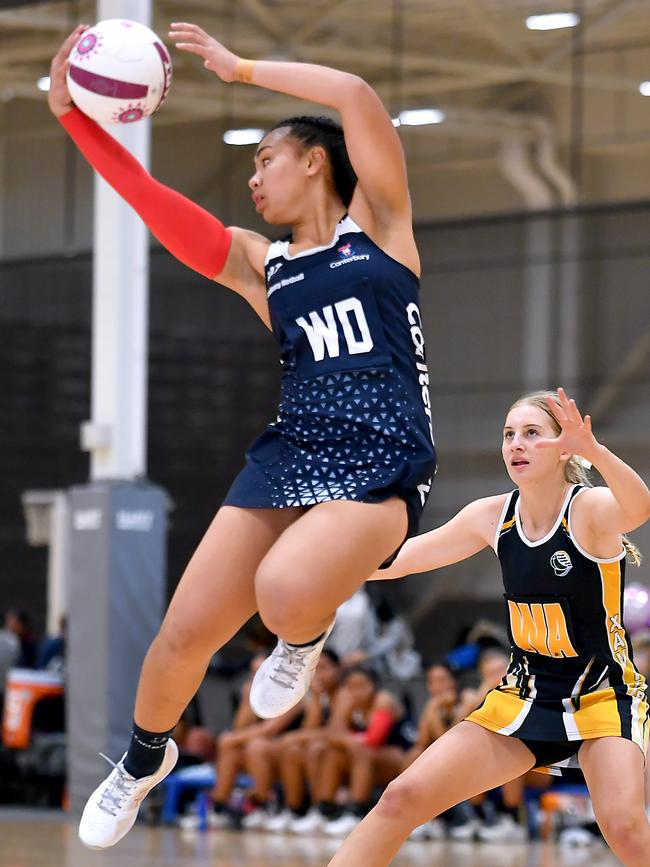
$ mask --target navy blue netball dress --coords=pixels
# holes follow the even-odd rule
[[[387,255],[346,215],[338,224],[331,244],[290,255],[288,240],[270,245],[266,262],[266,288],[273,332],[281,348],[282,386],[278,417],[247,451],[246,464],[229,491],[224,504],[249,508],[308,507],[331,499],[376,503],[396,495],[406,500],[410,535],[414,534],[432,482],[436,462],[423,334],[418,303],[419,281],[410,270]]]

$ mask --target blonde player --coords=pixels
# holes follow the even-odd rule
[[[647,866],[650,849],[650,830],[644,808],[644,768],[648,737],[648,709],[645,680],[635,667],[621,617],[626,551],[638,562],[639,554],[623,534],[642,525],[650,515],[650,491],[636,472],[595,439],[589,416],[583,417],[561,388],[558,394],[539,393],[520,398],[508,411],[503,432],[502,455],[516,490],[470,503],[446,525],[409,541],[388,571],[388,578],[438,568],[466,559],[487,546],[493,546],[500,560],[506,594],[512,654],[508,671],[500,686],[488,693],[481,706],[437,741],[386,790],[378,805],[352,833],[331,862],[331,867],[385,867],[413,829],[460,802],[508,782],[537,767],[560,771],[579,763],[589,788],[597,821],[609,845],[627,867]],[[596,466],[606,486],[590,488],[581,458]]]

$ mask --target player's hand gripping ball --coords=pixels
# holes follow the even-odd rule
[[[82,33],[69,55],[67,73],[67,85],[73,102],[86,114],[100,123],[130,123],[151,115],[159,109],[168,92],[172,75],[172,66],[169,54],[159,37],[145,25],[127,19],[108,19],[100,22]]]

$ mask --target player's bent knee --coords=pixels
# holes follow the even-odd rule
[[[258,757],[261,756],[266,755],[269,749],[269,743],[268,739],[259,737],[261,738],[254,738],[247,743],[245,747],[245,750],[248,756]]]
[[[376,808],[383,819],[402,823],[406,825],[412,824],[416,814],[422,807],[422,794],[417,787],[412,784],[399,779],[396,779],[387,786]]]
[[[351,755],[356,756],[370,756],[374,754],[374,748],[370,746],[362,740],[350,740],[346,742],[345,747],[346,751]]]
[[[277,588],[267,592],[258,593],[257,599],[259,614],[266,627],[275,634],[281,636],[289,630],[294,629],[304,623],[306,605],[302,594],[294,594],[283,582],[278,582]]]
[[[625,851],[630,852],[641,851],[647,842],[648,833],[647,820],[643,812],[638,816],[628,813],[617,812],[601,818],[599,824],[606,839],[612,847],[620,852]]]
[[[319,739],[309,744],[306,748],[306,754],[312,759],[320,758],[324,755],[328,747],[327,741],[323,739]]]
[[[190,623],[185,624],[178,621],[174,622],[163,622],[154,643],[157,649],[176,659],[190,659],[195,656],[205,656],[208,660],[214,651],[209,635],[204,636]]]

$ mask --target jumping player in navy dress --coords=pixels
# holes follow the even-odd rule
[[[93,848],[112,846],[132,827],[141,800],[174,766],[177,750],[169,735],[204,675],[209,659],[256,610],[280,641],[257,675],[250,696],[259,717],[279,716],[305,694],[337,608],[415,532],[436,469],[427,373],[418,299],[419,258],[414,239],[404,157],[396,130],[375,92],[358,76],[315,65],[240,59],[194,24],[173,24],[170,35],[179,49],[195,54],[225,82],[240,81],[321,104],[339,112],[343,126],[327,118],[298,117],[279,122],[259,143],[249,184],[256,209],[268,224],[291,227],[289,240],[273,244],[262,235],[236,227],[226,228],[214,217],[151,177],[120,145],[74,107],[64,79],[68,53],[85,29],[80,26],[66,41],[51,65],[50,107],[91,165],[134,207],[157,238],[182,262],[243,296],[278,339],[282,354],[282,395],[278,418],[248,451],[247,462],[186,569],[143,666],[135,708],[133,734],[127,753],[88,801],[79,829],[82,841]]]
[[[376,808],[358,826],[331,862],[331,867],[386,867],[413,829],[460,802],[514,780],[533,768],[557,774],[572,766],[581,769],[589,789],[596,818],[608,844],[627,867],[648,865],[650,830],[644,807],[644,768],[650,724],[645,680],[635,666],[622,615],[626,552],[638,565],[641,555],[623,534],[642,525],[650,516],[650,491],[636,472],[595,439],[588,415],[583,420],[574,402],[560,389],[558,394],[538,393],[519,399],[508,412],[503,433],[502,456],[517,490],[475,501],[441,527],[409,541],[383,577],[394,577],[437,568],[466,559],[485,547],[493,546],[502,567],[512,652],[510,666],[501,684],[488,693],[482,705],[428,748],[385,792]],[[596,466],[606,485],[591,487],[581,458]]]

